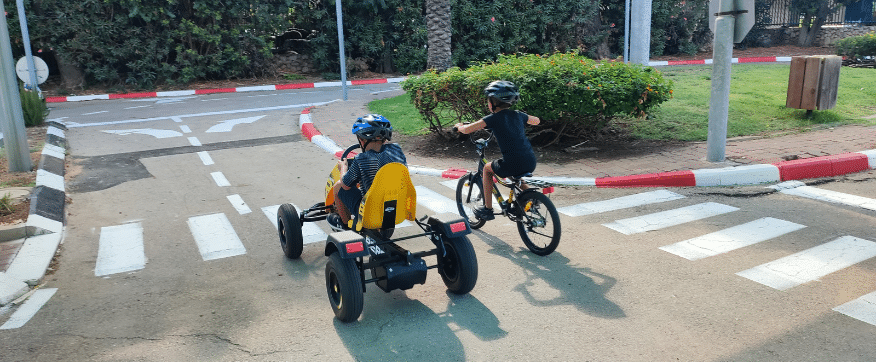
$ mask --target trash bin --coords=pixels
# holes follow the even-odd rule
[[[839,75],[842,64],[841,56],[831,55],[818,55],[816,56],[806,56],[792,57],[790,69],[786,103],[786,107],[798,109],[815,110],[832,109],[836,104]]]

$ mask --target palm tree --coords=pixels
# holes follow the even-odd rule
[[[451,35],[452,31],[451,22],[451,11],[450,0],[426,0],[426,15],[427,37],[427,68],[439,71],[444,71],[451,67],[452,63],[451,42]]]

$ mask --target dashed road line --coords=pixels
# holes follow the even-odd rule
[[[227,217],[224,213],[220,213],[189,218],[187,222],[193,236],[204,261],[212,260],[245,254],[246,250],[239,237],[236,233]]]
[[[708,202],[699,204],[647,215],[619,220],[602,225],[626,235],[658,230],[690,222],[739,210],[738,208],[712,202]]]
[[[227,179],[222,172],[216,171],[218,172],[212,172],[211,175],[218,187],[226,187],[230,186],[230,182]]]
[[[102,227],[99,240],[98,255],[94,272],[96,276],[102,276],[138,270],[145,268],[146,261],[143,236],[143,228],[140,222],[126,224],[106,227]]]
[[[203,151],[199,151],[201,152],[197,152],[197,153],[199,157],[202,161],[204,165],[210,165],[214,164],[214,162],[208,153],[209,152]]]
[[[227,198],[232,205],[238,212],[238,213],[242,215],[247,214],[251,212],[251,210],[243,200],[239,194],[235,194],[227,196]]]

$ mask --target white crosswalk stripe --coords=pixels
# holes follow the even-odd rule
[[[660,249],[690,260],[696,260],[728,252],[764,241],[804,228],[805,226],[783,220],[767,217],[712,233],[666,246],[660,247]]]
[[[651,204],[675,200],[685,198],[681,195],[667,190],[658,190],[601,201],[591,202],[557,208],[558,212],[574,217],[624,209]]]
[[[803,283],[809,282],[857,263],[876,256],[876,243],[852,236],[844,236],[835,240],[753,268],[735,274],[779,290],[786,290]]]
[[[619,220],[612,223],[602,224],[606,227],[627,235],[657,230],[690,222],[739,210],[738,208],[712,202],[708,202],[699,204],[642,216]]]
[[[246,250],[227,217],[224,213],[215,214],[192,217],[188,219],[188,223],[189,227],[204,261],[212,260],[245,254]]]
[[[13,329],[19,328],[25,325],[51,298],[56,293],[57,288],[38,289],[24,303],[0,328],[0,330]]]
[[[833,310],[867,323],[876,326],[876,291],[834,308]]]
[[[146,263],[143,236],[143,228],[141,222],[132,223],[101,228],[99,243],[98,255],[94,272],[96,276],[102,276],[143,269]]]
[[[859,196],[803,185],[800,181],[795,182],[788,182],[773,186],[782,193],[802,197],[829,202],[864,208],[865,209],[876,211],[876,199]]]

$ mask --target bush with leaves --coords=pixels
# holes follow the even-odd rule
[[[840,40],[834,43],[837,55],[844,56],[857,62],[861,62],[867,57],[876,58],[876,32],[871,32],[871,33],[859,36],[848,37]]]
[[[650,67],[609,61],[597,62],[574,53],[556,53],[550,56],[528,55],[501,55],[497,62],[479,64],[464,70],[452,68],[443,73],[427,72],[420,76],[411,77],[401,83],[402,88],[411,95],[412,102],[427,122],[428,128],[434,133],[447,135],[446,127],[457,122],[472,122],[488,114],[482,89],[490,82],[499,79],[511,81],[521,89],[521,100],[513,107],[542,119],[542,124],[534,128],[531,135],[548,135],[542,138],[545,144],[556,143],[562,136],[585,137],[601,130],[614,116],[622,115],[645,116],[648,111],[671,98],[672,82],[663,78],[662,74]]]
[[[35,91],[29,90],[25,90],[22,84],[19,90],[23,115],[26,127],[38,126],[42,124],[49,114],[50,111],[46,105],[46,101]]]

